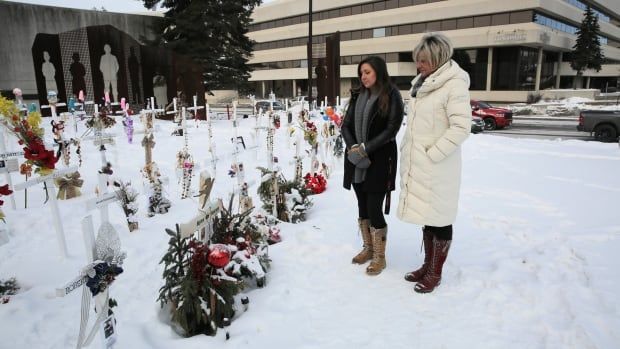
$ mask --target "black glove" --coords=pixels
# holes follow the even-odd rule
[[[369,167],[371,163],[368,156],[363,147],[364,146],[354,145],[347,153],[347,159],[352,163],[358,168],[364,169]]]

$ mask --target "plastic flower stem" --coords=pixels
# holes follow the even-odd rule
[[[27,197],[28,199],[27,192],[27,188],[25,188],[24,191],[25,199],[24,204],[25,202],[25,207],[23,208],[27,209]],[[28,181],[28,177],[30,176],[26,175],[26,181]]]

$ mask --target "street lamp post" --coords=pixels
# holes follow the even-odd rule
[[[313,83],[312,78],[312,60],[313,62],[312,55],[312,42],[313,38],[312,31],[312,24],[313,20],[312,11],[313,6],[312,5],[312,0],[309,0],[308,22],[309,28],[308,34],[307,55],[308,90],[308,96],[309,104],[312,99],[312,87]]]

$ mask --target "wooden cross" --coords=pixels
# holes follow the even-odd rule
[[[77,166],[73,166],[65,169],[54,171],[51,175],[36,177],[25,182],[19,183],[14,186],[14,190],[22,190],[37,184],[44,182],[49,193],[53,222],[57,237],[57,240],[62,257],[67,257],[68,255],[64,231],[60,216],[53,179],[58,178],[77,171]]]
[[[191,236],[196,233],[200,233],[200,240],[205,242],[210,239],[210,232],[207,235],[205,231],[210,224],[212,227],[212,220],[217,213],[223,208],[223,203],[219,199],[213,202],[209,200],[210,195],[214,180],[207,171],[202,171],[200,174],[200,181],[199,185],[200,189],[199,194],[199,205],[198,212],[192,219],[185,223],[180,224],[176,224],[176,228],[182,238],[186,238]]]

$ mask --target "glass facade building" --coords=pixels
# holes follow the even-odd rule
[[[345,93],[356,81],[357,64],[367,55],[376,55],[385,59],[394,82],[403,92],[409,89],[411,80],[417,73],[411,51],[424,33],[438,31],[445,33],[452,41],[455,47],[453,59],[470,74],[472,95],[492,100],[524,100],[527,93],[547,89],[560,88],[572,82],[575,72],[570,69],[570,55],[585,8],[590,5],[599,18],[601,30],[599,37],[607,62],[600,72],[585,71],[584,86],[617,86],[620,61],[620,8],[613,0],[586,1],[582,0],[553,0],[533,4],[487,0],[434,0],[404,0],[370,1],[335,0],[314,2],[312,43],[315,50],[326,42],[326,38],[336,32],[340,33],[340,49],[341,91]],[[256,9],[248,36],[256,41],[254,56],[250,61],[256,95],[268,94],[272,90],[281,97],[289,97],[304,91],[307,82],[308,3],[303,1],[277,0]],[[316,58],[311,61],[313,67],[319,62]]]

